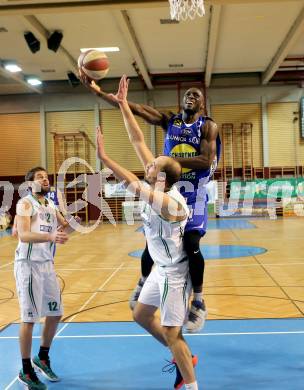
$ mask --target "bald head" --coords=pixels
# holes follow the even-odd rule
[[[171,157],[163,156],[159,156],[152,162],[147,165],[146,170],[146,177],[147,181],[151,184],[155,184],[158,179],[160,171],[161,172],[165,173],[166,187],[170,188],[174,184],[179,181],[182,171],[181,165]]]

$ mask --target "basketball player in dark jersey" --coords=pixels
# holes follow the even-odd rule
[[[191,214],[185,230],[184,241],[185,250],[189,258],[189,269],[193,287],[193,299],[186,328],[190,332],[195,332],[203,328],[207,314],[202,291],[205,262],[199,246],[200,239],[205,235],[207,226],[207,199],[206,185],[216,168],[220,155],[221,143],[218,132],[217,126],[211,118],[204,116],[205,108],[204,96],[201,90],[197,88],[190,88],[184,93],[182,111],[179,115],[171,112],[161,112],[150,106],[128,102],[133,113],[141,117],[151,124],[161,126],[166,133],[164,145],[164,154],[174,158],[182,165],[183,173],[179,184],[181,193],[186,198]],[[141,259],[141,267],[142,275],[130,299],[130,308],[134,308],[143,285],[153,266],[153,262],[146,246]],[[113,94],[106,93],[97,85],[86,78],[80,70],[81,81],[95,93],[113,106],[118,106]]]

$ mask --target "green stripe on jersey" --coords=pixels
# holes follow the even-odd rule
[[[30,257],[32,252],[32,248],[33,244],[31,243],[29,243],[27,255],[27,260],[30,260]]]
[[[169,286],[168,285],[168,277],[166,276],[164,284],[164,288],[162,297],[161,302],[161,307],[163,307],[165,303],[168,293]]]
[[[38,315],[38,312],[35,301],[33,292],[32,283],[32,273],[29,278],[29,295],[32,303]]]
[[[160,237],[165,249],[166,253],[168,257],[171,261],[172,264],[172,256],[171,256],[169,248],[167,243],[163,237],[162,236],[162,231],[163,233],[162,226],[162,221],[160,221],[159,236]]]

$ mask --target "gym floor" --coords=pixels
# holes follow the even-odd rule
[[[201,242],[206,261],[204,292],[209,314],[207,324],[201,333],[186,336],[194,353],[200,355],[197,370],[198,381],[202,388],[224,390],[261,389],[265,390],[284,389],[299,390],[303,388],[303,362],[302,351],[304,328],[304,269],[302,229],[301,218],[270,220],[252,219],[210,220],[208,233]],[[139,257],[144,245],[144,238],[139,225],[119,224],[115,227],[105,223],[89,235],[72,234],[67,244],[56,249],[56,269],[61,282],[65,314],[54,342],[51,354],[54,369],[63,378],[60,383],[49,384],[49,388],[71,389],[138,390],[161,390],[173,388],[174,375],[162,373],[162,368],[170,358],[169,352],[155,341],[133,322],[128,306],[128,298],[138,278],[140,267]],[[3,259],[0,266],[0,297],[2,308],[0,316],[0,355],[6,357],[0,366],[0,389],[20,389],[16,379],[20,364],[18,341],[18,329],[19,313],[13,278],[13,259],[16,240],[8,235],[0,238],[0,249]],[[36,324],[33,355],[38,349],[41,326]]]

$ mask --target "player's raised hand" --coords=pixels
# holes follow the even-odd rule
[[[99,159],[103,160],[106,156],[106,154],[104,144],[104,137],[101,128],[98,126],[96,129],[96,136],[97,154]]]
[[[127,101],[126,99],[127,97],[129,81],[130,81],[127,77],[126,75],[123,75],[120,80],[119,86],[118,90],[116,94],[108,94],[107,96],[114,102],[118,104],[122,104],[122,103]]]
[[[99,85],[96,84],[95,81],[90,79],[85,73],[82,68],[78,68],[79,72],[79,78],[83,85],[92,91],[92,92],[98,94],[96,95],[100,95],[102,92],[102,91]]]
[[[123,75],[121,78],[119,85],[119,90],[118,88],[117,96],[119,100],[120,103],[127,101],[128,88],[130,80],[129,78],[128,80],[126,75]]]
[[[82,68],[79,67],[78,70],[79,79],[82,83],[85,86],[89,88],[90,88],[91,79],[89,79],[89,78],[85,73]]]

